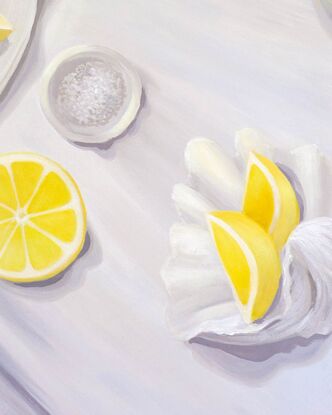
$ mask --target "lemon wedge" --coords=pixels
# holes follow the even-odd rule
[[[224,269],[231,283],[233,293],[245,322],[250,323],[264,316],[272,304],[278,290],[281,271],[281,264],[279,256],[274,243],[270,235],[263,230],[258,224],[241,212],[223,211],[217,211],[209,213],[208,218],[209,226],[221,261]]]
[[[11,25],[6,19],[4,16],[0,15],[0,42],[3,41],[8,38],[13,31],[13,29]]]
[[[27,282],[47,279],[63,271],[78,255],[82,248],[85,239],[86,229],[86,216],[84,204],[77,185],[69,174],[58,164],[40,155],[27,153],[10,153],[0,155],[0,278],[18,282]]]
[[[243,212],[256,222],[261,225],[266,232],[270,233],[275,243],[278,250],[280,251],[287,240],[290,233],[298,224],[300,220],[300,211],[299,206],[294,189],[289,181],[276,164],[264,156],[251,152],[249,156],[247,174],[246,187],[243,202]]]

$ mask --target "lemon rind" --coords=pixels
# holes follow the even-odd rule
[[[207,217],[208,226],[215,243],[215,238],[214,233],[211,226],[211,222],[213,222],[222,228],[238,243],[246,258],[247,259],[250,272],[250,292],[248,301],[247,305],[243,305],[238,296],[230,277],[227,272],[225,268],[222,260],[220,261],[227,277],[232,291],[237,305],[240,311],[245,322],[249,324],[253,322],[252,316],[252,312],[254,307],[258,291],[258,270],[256,261],[252,252],[248,245],[232,227],[224,221],[222,219],[218,218],[211,214],[208,214]]]
[[[27,156],[29,161],[36,161],[41,163],[44,168],[50,167],[48,171],[55,171],[64,180],[69,189],[72,196],[75,196],[77,204],[76,208],[74,208],[80,223],[80,227],[78,227],[77,235],[73,242],[67,245],[71,245],[74,247],[72,252],[63,261],[59,260],[52,266],[44,269],[46,271],[34,271],[34,275],[24,276],[26,270],[18,272],[8,271],[0,269],[0,279],[6,280],[18,283],[32,282],[46,280],[51,278],[61,273],[62,272],[77,259],[84,245],[87,228],[87,218],[85,205],[81,193],[77,184],[73,178],[67,170],[63,168],[60,164],[44,156],[30,152],[12,152],[8,153],[4,153],[0,155],[0,163],[8,167],[11,163],[11,161],[19,161],[21,156],[23,161],[27,161]],[[70,202],[74,204],[74,201]]]
[[[244,206],[244,202],[247,194],[247,188],[249,180],[248,180],[252,165],[256,165],[260,169],[266,178],[270,185],[273,193],[274,209],[273,216],[271,222],[269,226],[268,233],[272,234],[276,227],[280,216],[280,193],[274,177],[272,174],[256,156],[254,152],[251,151],[249,154],[248,165],[246,175],[246,185],[245,190],[243,195],[242,206]]]

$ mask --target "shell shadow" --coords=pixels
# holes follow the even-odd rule
[[[300,209],[300,221],[302,221],[304,217],[305,208],[305,204],[304,191],[302,186],[297,176],[293,171],[293,170],[288,167],[285,165],[280,163],[276,163],[277,165],[287,178],[291,184],[295,192],[296,196]]]
[[[252,386],[257,386],[262,384],[285,366],[297,366],[307,364],[320,358],[322,354],[327,353],[331,339],[329,336],[315,335],[308,339],[300,337],[296,337],[271,344],[252,346],[242,346],[226,344],[222,344],[218,342],[197,337],[191,340],[188,344],[194,358],[207,367],[217,373],[229,376]]]
[[[328,34],[332,37],[332,5],[331,1],[327,0],[312,0],[313,5],[315,10],[317,14],[318,19],[321,25]]]
[[[3,41],[0,44],[0,56],[8,49],[9,45],[9,43],[7,39]]]
[[[66,270],[47,280],[35,282],[23,283],[16,283],[11,285],[15,287],[16,294],[25,295],[42,301],[56,299],[64,296],[71,292],[76,290],[83,285],[85,280],[88,275],[90,269],[95,268],[102,260],[102,254],[101,247],[95,236],[92,237],[91,229],[89,229],[87,233],[84,245],[78,257]]]

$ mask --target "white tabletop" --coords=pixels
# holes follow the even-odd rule
[[[325,153],[332,154],[331,120],[332,100],[332,29],[318,1],[304,0],[154,0],[48,0],[40,8],[37,25],[27,54],[0,106],[1,151],[28,150],[42,153],[63,164],[77,180],[87,205],[89,222],[89,240],[82,256],[60,277],[42,286],[24,287],[2,282],[0,288],[0,413],[8,415],[50,414],[55,415],[203,415],[291,415],[330,415],[332,410],[332,342],[330,338],[291,342],[262,350],[260,361],[243,360],[233,348],[215,349],[197,344],[184,344],[171,338],[164,317],[167,298],[159,273],[160,268],[168,253],[168,229],[177,216],[170,199],[172,186],[185,178],[183,150],[187,141],[194,136],[203,135],[217,140],[231,155],[235,130],[246,126],[264,129],[273,136],[280,146],[292,147],[300,143],[317,143]],[[145,90],[143,106],[135,123],[122,138],[100,148],[76,146],[62,139],[42,115],[38,100],[38,82],[45,67],[54,56],[65,48],[84,43],[108,46],[123,54],[139,71]]]

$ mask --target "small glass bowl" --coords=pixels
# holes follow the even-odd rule
[[[90,143],[102,143],[118,136],[123,133],[135,118],[140,106],[142,90],[142,85],[138,75],[125,58],[116,52],[105,47],[95,46],[87,46],[83,45],[68,49],[60,53],[49,65],[42,76],[40,92],[40,101],[42,109],[49,121],[59,133],[68,139],[75,142]],[[66,111],[66,108],[61,108],[61,100],[59,96],[64,80],[66,80],[66,85],[70,87],[69,77],[73,75],[78,67],[84,67],[92,63],[100,65],[120,77],[125,92],[120,104],[116,109],[113,114],[102,123],[96,124],[82,123]],[[82,106],[82,101],[78,104]]]

